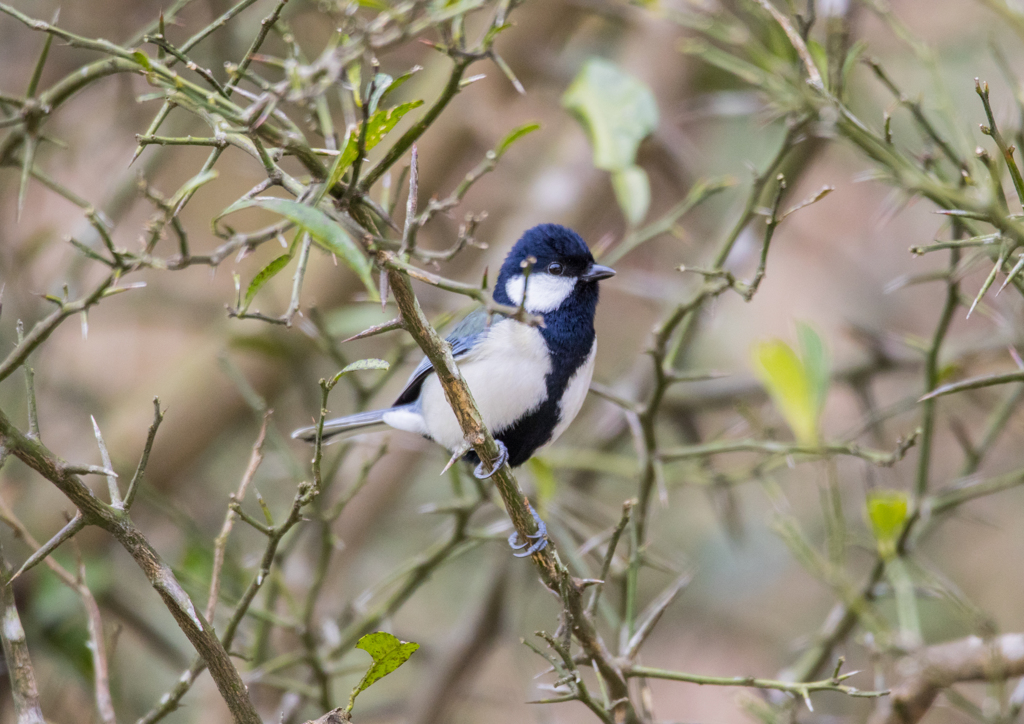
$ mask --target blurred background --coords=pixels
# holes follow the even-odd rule
[[[673,17],[689,7],[668,1],[648,7],[609,0],[534,0],[517,9],[496,46],[527,92],[521,95],[494,65],[473,66],[486,76],[463,90],[418,144],[421,200],[446,195],[511,129],[535,120],[542,128],[517,142],[449,217],[440,215],[419,234],[422,248],[449,248],[466,213],[487,213],[474,235],[481,243],[438,267],[443,276],[474,283],[495,270],[522,230],[542,221],[571,225],[596,249],[607,249],[628,231],[607,172],[594,167],[588,136],[560,99],[587,59],[605,57],[650,88],[659,107],[657,128],[641,145],[636,160],[650,178],[652,220],[673,206],[700,180],[729,175],[736,183],[615,264],[619,275],[602,285],[596,382],[639,400],[649,386],[651,328],[703,281],[677,267],[705,265],[739,214],[753,175],[774,153],[785,130],[756,94],[680,49],[691,33]],[[122,478],[135,468],[157,396],[167,410],[133,517],[192,594],[204,603],[213,542],[250,455],[261,417],[251,401],[264,399],[281,434],[311,422],[319,407],[319,379],[338,369],[311,332],[313,307],[337,341],[396,315],[369,301],[354,275],[321,253],[312,259],[302,294],[302,316],[289,328],[229,318],[238,273],[244,285],[280,251],[271,242],[240,261],[131,275],[147,286],[113,298],[62,325],[33,357],[43,442],[66,460],[100,465],[89,416],[96,417]],[[823,436],[891,451],[919,425],[923,342],[932,335],[945,289],[901,280],[945,268],[945,259],[908,253],[942,234],[945,218],[873,179],[865,157],[824,133],[801,148],[782,207],[788,208],[829,184],[835,191],[782,221],[774,236],[764,282],[750,303],[728,293],[711,303],[683,366],[727,376],[672,388],[661,427],[665,446],[704,439],[789,436],[751,372],[751,345],[775,337],[795,345],[798,320],[818,330],[837,374],[822,417]],[[651,600],[680,571],[692,571],[692,582],[668,611],[641,658],[646,665],[704,674],[774,676],[795,660],[835,603],[833,592],[803,570],[771,527],[780,504],[749,471],[757,453],[714,458],[711,470],[669,464],[664,500],[656,501],[641,600]],[[474,519],[496,535],[441,565],[381,627],[423,646],[408,665],[360,697],[357,722],[582,722],[594,718],[581,704],[527,705],[551,695],[544,662],[519,642],[539,628],[554,631],[559,610],[528,562],[510,558],[501,510],[491,505]],[[345,490],[387,443],[366,484],[332,527],[336,547],[315,612],[316,635],[329,643],[350,618],[387,600],[390,576],[444,535],[448,519],[423,509],[453,496],[443,449],[399,433],[360,438],[345,456],[334,485]],[[136,191],[139,176],[167,197],[201,168],[209,149],[151,146],[129,167],[137,142],[159,108],[143,78],[123,73],[91,86],[49,119],[37,162],[48,174],[111,217],[117,245],[137,249],[154,207]],[[998,121],[1018,125],[1013,93],[992,59],[994,45],[1019,69],[1024,51],[1010,24],[986,4],[958,0],[893,0],[890,11],[932,50],[938,63],[935,77],[869,5],[843,7],[852,32],[908,94],[957,115],[949,133],[977,144],[984,111],[974,92],[974,77],[989,80]],[[76,536],[106,624],[115,702],[124,722],[140,717],[176,681],[193,656],[187,642],[130,558],[103,532],[91,528]],[[80,209],[32,180],[20,220],[15,220],[20,170],[0,167],[0,351],[15,345],[15,319],[30,325],[50,311],[42,294],[83,294],[103,273],[65,240],[96,241]],[[524,467],[518,478],[533,491],[549,467],[558,483],[540,504],[561,551],[616,522],[623,500],[637,495],[633,448],[621,409],[592,394],[578,420],[544,458],[548,467]],[[1024,630],[1024,492],[1018,489],[970,505],[922,541],[916,555],[1003,631]],[[95,722],[84,614],[77,598],[41,566],[17,581],[15,590],[38,674],[44,711],[53,722]],[[949,334],[949,363],[979,371],[1012,366],[1006,349],[1021,336],[1021,296],[1005,293],[967,320],[959,309]],[[34,0],[13,5],[84,36],[126,41],[168,4],[148,0]],[[854,582],[865,576],[875,557],[863,512],[866,490],[912,486],[916,451],[889,469],[847,457],[834,462],[851,538],[847,565]],[[195,254],[218,247],[209,221],[265,176],[250,157],[230,147],[216,167],[220,173],[180,214]],[[748,722],[739,690],[652,680],[653,709],[660,721]],[[54,487],[13,459],[0,470],[0,494],[40,541],[54,534],[73,510]],[[942,404],[932,465],[933,486],[953,484],[961,464],[960,430],[979,431],[998,393],[984,389]],[[253,484],[276,516],[284,517],[311,453],[307,446],[273,439]],[[399,92],[400,100],[433,99],[447,80],[450,61],[423,43],[408,42],[379,55],[383,71],[396,75],[424,66]],[[777,467],[771,478],[811,537],[823,535],[819,496],[830,462]],[[311,526],[298,533],[274,581],[282,593],[262,617],[290,616],[313,574],[320,539]],[[0,15],[0,93],[23,94],[44,38]],[[400,332],[342,345],[345,358],[383,357],[399,364],[368,404],[388,405],[420,355]],[[271,4],[259,3],[194,50],[193,56],[215,71],[242,56]],[[264,549],[262,535],[239,523],[228,548],[224,596],[237,599]],[[315,57],[335,28],[322,4],[293,0],[284,15],[297,42]],[[895,104],[867,67],[850,73],[849,105],[878,128]],[[925,641],[943,641],[975,630],[944,597],[920,596]],[[223,722],[229,716],[208,676],[202,677],[169,722]],[[1020,467],[1024,419],[1014,413],[981,470],[989,475]],[[42,89],[97,56],[56,41],[41,76]],[[828,693],[815,698],[814,719],[865,718],[872,704]],[[166,34],[184,39],[229,7],[225,0],[190,5]],[[859,632],[841,648],[860,688],[872,688],[872,659]],[[747,279],[757,265],[761,230],[742,233],[727,267]],[[288,306],[292,276],[283,273],[262,290],[252,308],[278,315]],[[466,310],[465,299],[419,284],[416,291],[431,315]],[[24,425],[25,388],[17,374],[0,386],[0,408]],[[265,715],[276,722],[286,685],[249,681]],[[618,456],[599,473],[572,469],[576,452],[596,449]],[[208,134],[198,119],[178,110],[160,132],[176,136]],[[367,663],[360,652],[346,657],[337,690],[342,698]],[[864,388],[846,384],[881,353],[892,365]],[[329,400],[332,415],[355,411],[359,396],[341,385]],[[872,426],[864,412],[903,402],[903,410]],[[18,564],[28,550],[3,529],[4,552]],[[931,712],[932,721],[959,721],[966,716],[943,704]],[[973,298],[987,271],[966,274],[963,293]],[[15,721],[4,679],[0,721]],[[893,113],[893,137],[908,134],[909,118]],[[258,621],[244,629],[238,649],[253,645]],[[262,52],[281,55],[285,42],[273,35]],[[286,652],[292,634],[279,631],[271,646]],[[257,229],[255,214],[236,223]],[[940,79],[949,95],[929,92]]]

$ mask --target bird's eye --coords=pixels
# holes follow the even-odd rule
[[[563,265],[557,262],[553,262],[547,266],[547,273],[554,275],[561,275],[563,272]]]

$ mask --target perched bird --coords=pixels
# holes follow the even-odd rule
[[[485,423],[499,445],[500,457],[491,470],[484,470],[474,451],[466,452],[465,438],[428,358],[421,361],[392,407],[325,421],[323,437],[348,436],[386,427],[420,434],[477,463],[474,473],[481,480],[491,476],[507,461],[512,467],[523,464],[539,448],[557,439],[580,411],[591,381],[596,353],[594,319],[598,297],[598,281],[615,275],[613,269],[597,264],[582,238],[568,227],[546,223],[527,230],[506,256],[492,294],[496,303],[524,307],[527,312],[543,316],[543,327],[534,327],[498,313],[489,317],[485,309],[474,310],[446,337]],[[544,524],[538,519],[538,540],[522,556],[544,547]],[[293,437],[311,441],[315,439],[315,426],[294,431]],[[518,550],[527,544],[516,545],[514,533],[509,542]]]

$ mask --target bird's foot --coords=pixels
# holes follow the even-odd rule
[[[496,439],[495,442],[498,448],[499,452],[498,458],[489,472],[484,470],[484,463],[480,462],[474,470],[474,475],[477,479],[484,480],[489,478],[495,474],[508,460],[508,450],[504,443]]]
[[[522,551],[512,554],[516,557],[526,557],[545,548],[548,542],[546,537],[547,531],[546,525],[536,512],[530,506],[530,512],[537,526],[537,532],[526,536],[528,540],[525,542],[519,543],[518,531],[514,531],[508,538],[509,545],[515,551]]]

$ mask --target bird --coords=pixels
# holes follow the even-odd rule
[[[428,358],[421,360],[392,406],[325,421],[322,438],[343,438],[389,427],[422,435],[477,466],[473,472],[478,479],[488,479],[507,462],[513,468],[526,462],[538,449],[557,440],[580,411],[592,379],[597,348],[594,321],[599,295],[598,282],[616,274],[612,268],[597,264],[585,241],[571,228],[546,222],[528,229],[507,253],[491,295],[497,304],[519,307],[544,319],[538,327],[482,307],[468,314],[446,338],[462,375],[469,386],[483,420],[499,447],[499,460],[487,471],[468,445]],[[518,543],[514,532],[509,541],[518,556],[526,556],[546,546],[546,526],[531,508],[539,529],[532,544]],[[294,431],[291,437],[314,442],[316,426]]]

